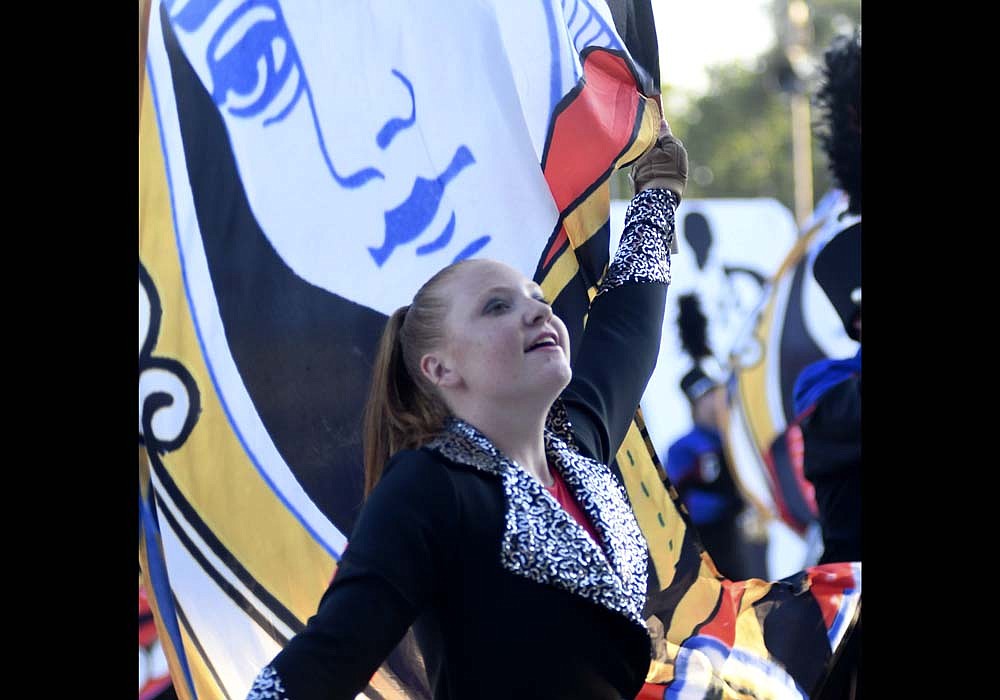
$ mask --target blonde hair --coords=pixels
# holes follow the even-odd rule
[[[410,305],[399,308],[388,319],[377,349],[368,396],[363,415],[364,441],[365,498],[369,495],[382,474],[386,461],[399,450],[419,447],[441,431],[449,410],[435,388],[424,376],[420,368],[420,360],[427,353],[441,346],[445,337],[444,319],[450,306],[448,299],[441,291],[442,284],[453,276],[457,270],[470,261],[464,260],[440,270],[419,289]]]

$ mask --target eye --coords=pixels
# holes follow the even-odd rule
[[[551,302],[542,295],[535,295],[533,298],[538,301],[549,306],[551,306]]]
[[[488,301],[484,307],[483,311],[485,314],[500,313],[507,310],[510,306],[507,300],[499,298],[493,298]]]

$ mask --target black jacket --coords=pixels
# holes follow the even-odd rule
[[[852,376],[829,389],[815,404],[814,409],[802,419],[800,424],[804,443],[804,475],[814,486],[824,546],[824,551],[818,563],[862,561],[861,416],[861,376]]]

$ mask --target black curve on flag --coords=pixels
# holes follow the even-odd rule
[[[175,531],[178,539],[203,570],[230,599],[278,643],[283,644],[288,641],[265,617],[270,613],[295,633],[305,626],[293,613],[265,589],[216,536],[177,486],[165,465],[156,455],[150,457],[151,466],[161,486],[156,492],[158,514],[164,515]],[[256,605],[237,591],[236,587],[226,580],[226,572],[240,582],[261,604]],[[180,525],[181,521],[201,538],[207,550],[203,551]],[[210,552],[221,562],[221,569],[210,562],[206,552]]]
[[[280,645],[288,642],[267,619],[266,615],[243,596],[226,579],[223,573],[216,568],[186,533],[178,519],[183,517],[186,524],[193,527],[201,536],[205,535],[206,527],[174,484],[158,453],[150,448],[148,454],[151,469],[179,510],[177,514],[173,513],[160,492],[153,488],[154,509],[158,531],[164,525],[168,526],[182,545],[202,569],[226,595],[273,639]],[[230,698],[211,658],[206,652],[199,638],[198,631],[191,626],[179,600],[171,588],[169,592],[170,602],[179,624],[183,626],[207,669],[226,698]],[[266,593],[213,537],[209,544],[215,554],[245,586],[259,594]],[[141,415],[143,432],[152,436],[151,417],[160,406],[169,403],[169,397],[163,393],[154,393],[145,401],[150,409]],[[276,614],[296,632],[304,626],[290,612],[271,598],[266,596],[265,602],[272,604],[270,612]]]
[[[800,596],[800,605],[771,605],[772,601],[781,600],[784,594],[779,587],[774,588],[753,604],[763,631],[765,645],[770,654],[806,693],[808,698],[822,679],[825,664],[817,662],[822,659],[828,662],[832,656],[827,628],[822,611],[812,595],[806,592]],[[791,583],[786,588],[808,591],[805,572],[800,572],[782,581]]]
[[[363,477],[360,416],[367,393],[375,346],[388,317],[302,280],[277,254],[253,215],[241,181],[222,117],[179,45],[162,7],[164,39],[170,63],[188,175],[210,274],[229,349],[247,391],[273,443],[308,495],[343,534],[351,531],[362,499]],[[333,221],[331,235],[337,235]]]
[[[684,520],[686,527],[682,542],[674,542],[674,548],[679,547],[680,551],[674,568],[675,576],[667,588],[656,590],[664,584],[657,579],[654,587],[650,585],[650,590],[656,591],[649,594],[643,613],[644,618],[656,614],[667,627],[681,601],[698,579],[703,546],[698,535],[689,518],[678,508],[678,512]],[[655,570],[650,565],[650,571]]]
[[[194,427],[200,414],[200,393],[193,377],[183,364],[174,359],[154,356],[153,352],[158,338],[162,314],[161,302],[153,280],[143,265],[139,262],[139,281],[146,293],[150,306],[150,318],[145,340],[139,354],[138,365],[139,377],[145,371],[155,369],[162,370],[174,376],[184,387],[188,400],[188,409],[183,423],[176,437],[168,440],[154,434],[151,427],[152,417],[156,411],[173,405],[174,397],[164,391],[155,391],[142,399],[140,419],[144,423],[143,431],[139,435],[139,444],[145,446],[150,455],[164,453],[175,450],[184,444]]]
[[[803,298],[804,290],[804,277],[807,266],[804,259],[795,267],[784,316],[781,320],[781,344],[779,350],[779,373],[782,396],[782,406],[786,422],[790,423],[795,418],[793,395],[794,384],[798,376],[807,365],[825,358],[825,354],[812,338],[805,324]]]

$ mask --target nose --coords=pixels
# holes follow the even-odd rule
[[[525,315],[525,323],[530,326],[541,324],[547,322],[553,314],[551,306],[532,297],[528,303]]]

